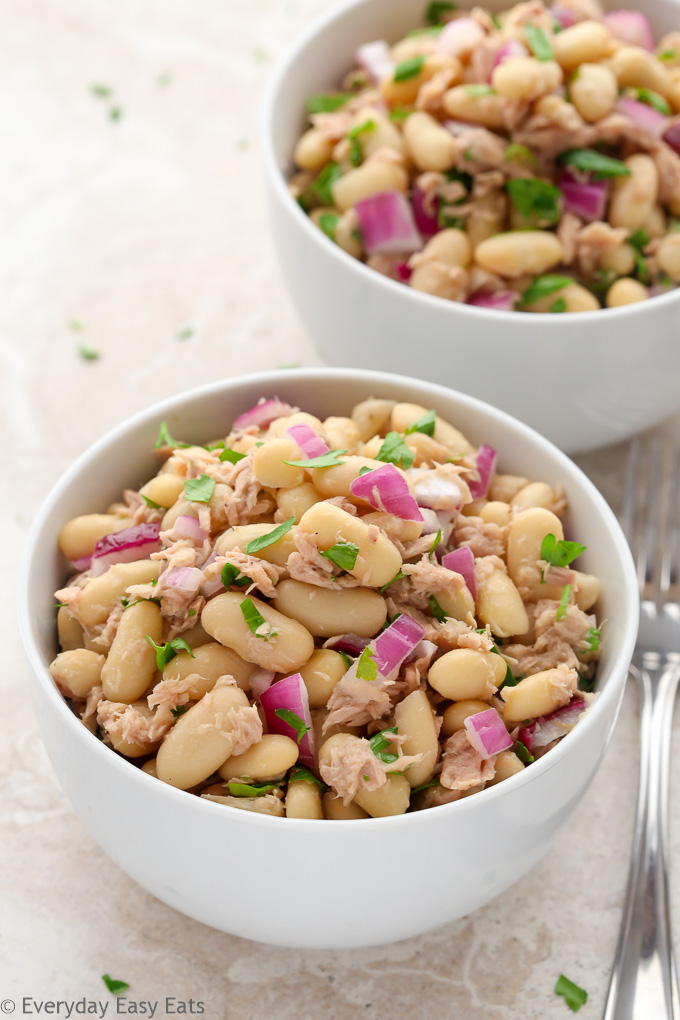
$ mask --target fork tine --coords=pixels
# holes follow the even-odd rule
[[[641,451],[641,442],[638,438],[631,443],[629,452],[625,486],[623,493],[620,517],[620,522],[634,554],[636,513],[636,493],[639,482]]]
[[[667,490],[667,514],[664,531],[665,539],[661,544],[660,587],[660,597],[665,602],[680,602],[680,593],[678,589],[678,578],[680,551],[680,443],[675,449],[670,466],[671,470]]]

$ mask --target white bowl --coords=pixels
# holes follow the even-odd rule
[[[379,38],[395,41],[420,23],[425,0],[350,0],[314,24],[291,49],[270,84],[263,110],[262,141],[274,239],[284,280],[304,326],[330,364],[364,367],[423,377],[468,392],[522,419],[571,454],[619,441],[657,423],[680,407],[680,290],[633,306],[574,315],[551,315],[494,311],[450,302],[415,291],[372,270],[332,243],[310,220],[286,190],[294,144],[303,129],[306,97],[336,87],[351,67],[357,44]],[[646,0],[644,8],[657,35],[680,27],[680,8],[675,0]],[[605,6],[640,8],[639,0],[605,0]],[[506,9],[507,0],[488,0],[490,9]]]
[[[19,618],[23,641],[33,669],[32,695],[45,744],[58,777],[87,829],[110,857],[138,883],[175,909],[218,929],[252,939],[283,945],[338,948],[376,944],[406,938],[456,919],[494,898],[535,865],[553,836],[568,819],[593,776],[614,727],[636,634],[638,615],[636,576],[626,541],[608,505],[583,473],[550,443],[504,413],[440,386],[372,372],[313,369],[264,374],[216,383],[168,400],[124,423],[95,444],[66,472],[45,502],[32,528],[19,589]],[[280,819],[224,807],[165,785],[107,748],[78,721],[56,689],[46,668],[56,653],[54,591],[63,583],[66,564],[57,551],[58,530],[72,516],[105,508],[126,487],[142,484],[158,466],[152,450],[160,420],[167,419],[172,434],[201,441],[227,432],[235,415],[251,406],[260,395],[275,395],[321,416],[347,413],[354,403],[372,394],[419,402],[455,423],[476,443],[486,440],[498,450],[503,470],[564,485],[570,501],[566,532],[586,544],[585,567],[602,579],[600,618],[606,620],[596,702],[581,722],[553,751],[513,778],[462,801],[404,816],[339,822]],[[397,910],[383,910],[387,898],[399,904]]]

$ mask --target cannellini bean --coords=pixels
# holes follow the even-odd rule
[[[636,263],[632,246],[625,242],[605,249],[601,252],[598,261],[598,267],[604,271],[613,270],[618,276],[626,276],[634,271]]]
[[[264,486],[275,488],[299,486],[304,480],[305,474],[303,468],[295,467],[285,461],[298,461],[304,458],[296,443],[291,439],[277,438],[266,442],[258,448],[253,456],[252,471],[254,478]]]
[[[312,127],[302,135],[295,146],[293,158],[295,163],[299,168],[309,170],[319,170],[331,159],[334,146],[333,140],[326,137],[319,129]]]
[[[491,479],[489,489],[489,496],[492,501],[501,501],[509,504],[516,493],[530,482],[529,478],[508,474],[494,474]]]
[[[313,636],[296,619],[292,619],[257,598],[251,598],[252,603],[271,629],[270,636],[258,637],[250,629],[240,608],[245,597],[235,592],[226,592],[215,597],[206,604],[201,617],[204,628],[216,640],[235,651],[243,659],[275,672],[286,673],[295,671],[310,658],[314,649]]]
[[[503,689],[506,696],[504,708],[505,719],[509,722],[520,722],[525,719],[531,719],[548,714],[570,701],[571,694],[565,691],[559,680],[564,667],[556,669],[549,669],[524,678],[514,687]]]
[[[668,235],[662,239],[656,252],[656,259],[660,269],[668,275],[673,282],[680,283],[680,233],[675,232]]]
[[[342,496],[349,498],[350,502],[356,502],[350,490],[350,483],[360,475],[362,466],[374,469],[384,466],[383,462],[377,461],[366,457],[349,455],[339,459],[344,462],[334,467],[312,469],[311,472],[313,485],[323,498]]]
[[[347,449],[348,453],[353,454],[357,452],[361,439],[358,426],[351,418],[343,417],[328,417],[323,424],[328,444],[333,449]]]
[[[405,813],[409,807],[411,787],[405,775],[401,774],[387,775],[387,783],[379,789],[371,791],[359,789],[353,801],[362,808],[372,817],[383,817]]]
[[[362,444],[361,455],[375,460],[378,456],[384,440],[383,436],[374,436],[366,443]]]
[[[355,210],[351,207],[341,215],[335,227],[334,236],[335,243],[346,252],[356,258],[361,258],[364,253],[363,239],[360,231],[358,228],[358,218]]]
[[[442,102],[447,115],[452,118],[480,124],[491,130],[505,130],[505,99],[496,93],[487,93],[480,95],[475,87],[467,85],[456,85],[445,93]]]
[[[680,112],[680,76],[679,69],[675,67],[669,74],[669,86],[667,98],[673,109],[676,113]]]
[[[415,267],[409,281],[409,286],[418,291],[447,300],[457,302],[464,301],[467,296],[467,278],[465,273],[462,277],[460,271],[436,260],[429,260]]]
[[[615,227],[621,227],[634,231],[641,228],[650,215],[657,202],[659,190],[659,174],[654,160],[646,154],[635,154],[624,161],[630,172],[630,176],[615,178],[609,209],[609,221]]]
[[[450,736],[455,732],[464,728],[464,723],[465,719],[472,715],[487,711],[491,707],[489,703],[478,699],[465,699],[456,702],[448,707],[443,714],[443,719],[441,731],[443,735]]]
[[[141,770],[154,778],[158,779],[156,768],[156,758],[150,759],[141,766]]]
[[[406,443],[415,455],[414,466],[434,466],[438,462],[445,463],[448,459],[448,450],[431,437],[422,432],[415,432],[405,438]]]
[[[170,472],[166,472],[155,476],[140,489],[140,494],[163,508],[168,509],[174,505],[183,493],[184,478],[177,474]]]
[[[354,406],[351,415],[358,427],[361,441],[366,442],[373,436],[386,430],[395,401],[371,397]]]
[[[469,241],[464,231],[454,228],[450,228],[441,231],[429,240],[417,257],[418,265],[422,265],[426,260],[434,260],[453,267],[470,265],[471,257],[471,249]]]
[[[303,514],[317,502],[319,497],[317,492],[311,482],[303,482],[302,484],[286,489],[280,489],[276,495],[277,506],[282,520],[288,520],[291,516],[295,518],[295,523],[298,524]]]
[[[503,98],[515,101],[534,101],[542,96],[553,92],[561,85],[563,77],[559,64],[552,60],[540,61],[533,57],[518,56],[505,58],[494,70],[492,76],[492,86]]]
[[[611,113],[617,101],[618,95],[618,83],[612,70],[604,65],[586,63],[578,67],[570,84],[569,89],[572,102],[585,121],[592,123],[599,120]]]
[[[408,178],[406,172],[400,163],[377,156],[374,156],[336,180],[332,187],[332,195],[334,203],[341,211],[347,210],[363,199],[380,192],[394,190],[405,192],[408,185]]]
[[[484,653],[474,649],[457,648],[442,655],[432,663],[428,675],[428,681],[431,686],[446,698],[457,701],[475,699],[481,700],[493,694],[506,677],[506,662],[501,656],[493,653]]]
[[[194,649],[211,641],[210,635],[207,634],[202,626],[199,622],[189,629],[183,632],[181,636],[192,649]]]
[[[537,564],[539,559],[542,542],[548,534],[554,534],[558,541],[564,539],[564,533],[561,521],[552,511],[541,507],[534,507],[522,511],[514,516],[509,523],[508,530],[507,564],[509,574],[515,584],[523,588],[527,586],[537,588],[540,580],[540,570]]]
[[[464,435],[457,429],[438,415],[436,415],[434,433],[433,438],[448,450],[450,455],[458,457],[475,449]],[[419,405],[408,403],[399,403],[393,406],[391,417],[391,428],[395,431],[403,433],[427,413],[428,409]]]
[[[512,498],[510,502],[511,506],[523,510],[532,507],[542,507],[549,510],[555,505],[556,499],[555,493],[552,487],[544,482],[532,482],[520,489]]]
[[[304,781],[289,782],[285,800],[286,817],[292,818],[323,819],[322,796],[321,789],[317,784]]]
[[[285,614],[304,625],[309,633],[317,637],[328,637],[338,634],[352,632],[364,637],[373,637],[388,618],[385,600],[377,592],[364,588],[342,589],[328,589],[292,579],[284,579],[278,585],[276,591],[276,606]],[[304,664],[311,656],[311,651],[300,665]]]
[[[555,36],[551,40],[554,58],[561,67],[567,70],[572,70],[582,64],[598,63],[607,56],[610,48],[611,34],[606,25],[592,20],[587,20],[567,28]]]
[[[238,549],[245,552],[249,542],[274,530],[275,525],[264,523],[232,527],[225,532],[216,540],[215,547],[216,555],[226,555],[231,549]],[[257,557],[279,566],[285,567],[290,554],[298,550],[294,542],[294,534],[292,529],[275,542],[257,551]]]
[[[353,120],[352,127],[359,127],[370,121],[374,126],[370,131],[362,132],[359,137],[364,159],[369,158],[382,149],[389,148],[394,150],[401,155],[405,155],[406,147],[403,136],[398,127],[379,110],[374,107],[366,107],[358,111]]]
[[[455,143],[452,134],[438,123],[430,114],[423,112],[414,112],[404,121],[403,132],[408,151],[413,161],[421,171],[443,171],[451,169],[455,160]]]
[[[104,574],[89,581],[82,591],[78,608],[80,620],[85,628],[92,628],[104,623],[114,608],[118,606],[128,587],[132,585],[149,583],[160,575],[161,562],[149,560],[139,560],[126,563],[113,564]]]
[[[195,649],[193,657],[186,651],[178,653],[162,670],[163,680],[183,680],[191,674],[197,674],[198,678],[189,692],[190,700],[198,700],[213,687],[219,678],[226,675],[232,676],[243,691],[250,691],[250,679],[255,667],[231,650],[216,642],[209,641]]]
[[[362,515],[361,520],[368,525],[373,524],[387,532],[392,536],[405,544],[417,540],[422,533],[423,523],[417,521],[405,520],[389,513],[378,511],[373,511]]]
[[[565,286],[556,293],[525,306],[526,311],[537,313],[549,313],[555,308],[555,303],[558,302],[564,313],[579,313],[600,310],[600,303],[593,293],[583,286],[577,283],[573,283]]]
[[[82,626],[76,618],[71,613],[67,606],[63,606],[59,608],[57,615],[57,625],[59,645],[62,651],[68,651],[84,647],[84,634]]]
[[[313,535],[320,550],[327,550],[339,542],[352,543],[358,547],[355,564],[347,571],[367,586],[379,587],[391,580],[402,566],[401,556],[394,545],[382,531],[374,535],[363,521],[337,506],[327,502],[318,502],[304,514],[298,526],[299,531]]]
[[[108,734],[108,738],[115,750],[122,755],[129,758],[141,757],[146,755],[155,750],[159,745],[161,741],[131,741],[115,734]],[[131,706],[140,715],[148,719],[154,714],[145,701],[141,700],[132,702]]]
[[[341,798],[337,797],[334,792],[330,791],[324,794],[322,801],[324,816],[327,820],[347,820],[365,818],[371,817],[361,808],[353,801],[349,805],[344,806]]]
[[[314,651],[309,661],[302,666],[299,671],[305,684],[309,697],[310,708],[318,708],[325,707],[332,692],[336,685],[347,671],[347,667],[341,655],[333,650],[320,648]]]
[[[323,428],[321,420],[315,416],[307,412],[298,411],[290,415],[275,419],[269,426],[265,435],[265,439],[268,440],[275,438],[289,438],[287,434],[287,429],[295,425],[302,424],[306,425],[318,433],[323,437]]]
[[[248,777],[257,782],[278,778],[298,761],[299,749],[295,741],[285,735],[275,734],[264,734],[261,740],[239,755],[231,755],[219,769],[219,775],[227,781],[243,777]]]
[[[159,748],[156,758],[156,771],[159,779],[180,789],[189,789],[204,780],[223,765],[231,753],[233,745],[229,716],[230,710],[248,707],[248,698],[237,686],[225,685],[217,688],[208,693],[195,705],[179,718]]]
[[[181,494],[180,497],[167,511],[163,517],[161,524],[161,530],[168,530],[174,527],[177,520],[180,516],[192,516],[198,519],[198,504],[189,501]]]
[[[505,230],[508,205],[507,197],[503,192],[495,190],[474,200],[466,224],[466,230],[468,239],[473,251],[485,240]]]
[[[477,579],[477,616],[483,625],[488,625],[494,635],[503,638],[526,633],[529,628],[528,616],[521,596],[511,578],[502,569],[496,569],[491,572],[482,574]]]
[[[391,106],[409,106],[414,104],[422,85],[433,78],[435,74],[443,70],[450,71],[452,81],[460,81],[462,74],[462,65],[457,58],[440,53],[434,53],[426,57],[418,74],[404,81],[396,82],[393,75],[387,75],[380,82],[380,90],[386,103]]]
[[[61,692],[67,697],[77,699],[85,699],[93,688],[101,683],[101,672],[106,660],[104,656],[82,648],[63,651],[53,660],[50,666],[50,673]]]
[[[611,286],[607,292],[606,299],[606,306],[612,308],[641,302],[648,299],[649,293],[647,289],[643,284],[636,280],[631,278],[620,278]]]
[[[629,46],[623,46],[616,51],[609,60],[609,64],[617,79],[620,90],[630,87],[639,87],[651,89],[666,98],[670,95],[670,78],[667,70],[653,55],[641,47]]]
[[[421,761],[411,765],[405,775],[411,787],[419,786],[431,777],[438,757],[439,746],[433,711],[426,693],[421,690],[415,690],[395,707],[395,719],[399,735],[406,736],[401,748],[404,755],[422,754]]]
[[[493,779],[487,784],[491,786],[495,785],[522,771],[525,767],[514,751],[509,749],[501,752],[497,756],[495,762],[495,774]]]
[[[660,205],[656,205],[651,211],[650,214],[643,225],[643,229],[650,239],[660,238],[663,237],[667,229],[667,223],[665,213]]]
[[[159,607],[151,601],[142,601],[130,606],[123,613],[107,659],[102,669],[101,678],[105,698],[112,701],[130,703],[139,698],[150,685],[156,671],[156,652],[146,639],[148,635],[156,644],[162,643],[163,621]]]
[[[448,617],[468,623],[472,623],[471,617],[474,618],[475,608],[474,599],[466,586],[453,593],[454,592],[439,592],[436,597],[441,607]]]
[[[510,505],[506,502],[495,500],[486,503],[480,511],[480,515],[486,523],[492,523],[496,524],[500,527],[506,527],[509,523],[511,515]]]
[[[95,544],[107,534],[115,533],[132,525],[132,519],[108,514],[90,514],[77,517],[67,522],[60,531],[58,540],[60,549],[66,558],[73,561],[89,555],[93,552]]]
[[[479,244],[475,252],[475,260],[482,268],[505,277],[513,278],[526,274],[539,275],[554,267],[562,260],[564,253],[562,246],[556,235],[547,231],[535,230],[505,232],[488,239]]]

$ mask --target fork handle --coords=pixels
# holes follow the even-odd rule
[[[643,668],[631,667],[631,675],[637,680],[641,693],[641,728],[640,775],[633,845],[623,917],[603,1020],[680,1020],[680,995],[671,935],[668,889],[668,810],[671,733],[675,695],[680,675],[679,668],[661,666],[653,659]]]

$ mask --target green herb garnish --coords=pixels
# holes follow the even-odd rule
[[[605,155],[593,149],[571,149],[562,153],[559,158],[562,163],[572,166],[581,171],[594,173],[596,180],[606,178],[624,176],[629,176],[632,171],[621,161]]]
[[[296,734],[297,743],[300,744],[302,739],[311,728],[295,713],[291,710],[287,709],[277,709],[274,714],[288,725],[295,730]]]
[[[677,54],[675,50],[670,49],[662,52],[658,57],[659,61],[670,61],[676,58]]]
[[[642,249],[650,243],[650,239],[648,233],[642,228],[640,228],[630,236],[628,240],[631,247],[636,267],[636,273],[641,282],[646,285],[649,283],[649,271],[646,259],[643,253]]]
[[[633,98],[652,107],[665,116],[672,116],[673,111],[670,105],[664,97],[655,91],[642,87],[638,87],[625,90],[626,94],[633,93]]]
[[[563,540],[557,540],[554,534],[550,533],[545,536],[541,544],[539,558],[551,566],[560,567],[566,567],[585,551],[587,547],[579,543]]]
[[[329,451],[325,454],[315,458],[297,461],[284,461],[282,462],[296,467],[311,468],[323,468],[337,466],[345,462],[337,458],[347,453],[347,449],[336,449]]]
[[[397,726],[395,726],[384,730],[374,735],[369,741],[372,750],[376,758],[385,764],[390,764],[397,760],[399,755],[387,751],[386,749],[391,746],[391,741],[385,737],[385,734],[397,734]]]
[[[353,570],[355,565],[359,549],[357,545],[351,542],[342,541],[335,544],[327,550],[321,551],[321,555],[337,566],[342,570],[349,571]]]
[[[596,652],[599,650],[601,642],[601,633],[598,627],[591,626],[586,636],[585,640],[587,647],[584,651]]]
[[[550,295],[573,283],[573,278],[555,274],[549,274],[535,277],[529,287],[522,295],[520,305],[529,305]]]
[[[440,781],[437,777],[428,782],[421,785],[413,788],[410,793],[411,797],[418,793],[430,788],[436,787],[440,785]]]
[[[397,123],[403,122],[410,114],[414,112],[414,107],[395,107],[389,111],[388,118]]]
[[[523,742],[517,741],[515,748],[515,753],[522,763],[526,765],[532,763],[535,759],[535,758]]]
[[[440,527],[429,549],[428,554],[430,556],[433,554],[440,543],[442,539],[442,531]]]
[[[243,574],[238,567],[231,563],[226,563],[221,573],[221,579],[223,586],[227,589],[233,585],[240,587],[247,587],[253,583],[251,578]]]
[[[164,509],[160,505],[149,498],[140,492],[139,494],[146,504],[150,509]]]
[[[571,594],[572,588],[571,584],[566,584],[563,589],[560,601],[555,617],[556,621],[560,621],[565,620]]]
[[[186,705],[179,705],[176,707],[171,709],[171,713],[173,717],[178,718],[186,712]]]
[[[98,360],[101,356],[99,351],[87,345],[79,345],[77,348],[78,353],[83,360],[91,361]]]
[[[247,455],[238,452],[229,448],[225,448],[219,455],[219,460],[222,462],[228,462],[236,464]]]
[[[408,576],[400,569],[394,577],[384,585],[380,587],[379,591],[382,593],[390,586],[397,581],[404,578]]]
[[[418,432],[433,437],[436,423],[436,414],[434,410],[429,410],[415,422],[405,430],[405,435],[409,435]]]
[[[313,181],[308,190],[317,197],[322,206],[329,206],[333,205],[332,188],[334,184],[342,175],[342,169],[339,163],[335,162],[329,162],[322,169],[315,180]]]
[[[490,85],[482,83],[472,83],[464,86],[466,92],[470,97],[475,99],[484,97],[494,93],[494,89]]]
[[[255,637],[266,641],[276,636],[278,632],[272,629],[271,626],[260,613],[250,598],[246,597],[242,601],[240,606],[242,614],[249,628]]]
[[[121,980],[111,978],[110,975],[105,973],[101,976],[107,988],[112,994],[117,995],[130,987],[129,983]]]
[[[428,4],[425,13],[425,19],[429,25],[438,25],[443,21],[446,15],[455,12],[458,8],[457,4],[446,0],[434,0]]]
[[[337,214],[325,212],[321,214],[318,221],[320,229],[332,240],[335,241],[335,235],[340,216]]]
[[[526,146],[516,143],[512,143],[507,147],[504,158],[505,162],[522,161],[529,163],[535,167],[538,163],[538,159]]]
[[[360,138],[361,135],[368,132],[374,131],[376,127],[375,121],[371,120],[367,120],[351,129],[348,133],[347,137],[350,143],[349,154],[350,163],[355,167],[361,163],[363,156],[363,150]]]
[[[375,459],[383,462],[392,463],[406,470],[412,466],[415,458],[415,454],[407,445],[399,433],[395,431],[388,432]]]
[[[438,622],[443,623],[448,619],[448,614],[443,609],[434,595],[429,595],[428,600],[431,614]]]
[[[398,63],[394,71],[393,80],[396,82],[402,82],[418,76],[423,66],[425,59],[424,55],[419,55],[407,59]]]
[[[438,36],[441,32],[445,24],[435,24],[437,25],[428,26],[415,29],[409,32],[406,37],[410,38],[426,36]]]
[[[145,635],[145,640],[156,650],[156,661],[158,670],[162,671],[167,664],[180,652],[185,650],[193,658],[195,657],[192,649],[184,639],[180,637],[174,638],[173,640],[162,645],[156,644],[149,635]]]
[[[216,483],[214,479],[202,473],[198,478],[187,479],[184,484],[184,494],[186,499],[193,502],[209,503],[213,495]]]
[[[576,1012],[586,1003],[588,996],[586,991],[561,974],[556,983],[554,990],[556,994],[564,997],[567,1004],[572,1011]]]
[[[312,114],[331,112],[335,111],[344,105],[353,97],[351,93],[345,93],[340,92],[329,94],[319,94],[309,97],[306,103],[308,111]]]
[[[193,444],[191,444],[175,440],[169,433],[168,426],[166,421],[162,421],[160,425],[157,439],[154,445],[154,449],[158,449],[164,446],[168,446],[174,448],[188,448]]]
[[[237,797],[250,797],[250,798],[262,796],[272,790],[279,788],[277,783],[258,784],[254,783],[244,783],[237,780],[232,780],[227,784],[230,795]]]
[[[246,553],[251,555],[273,544],[290,531],[295,522],[295,516],[293,516],[276,527],[271,531],[254,539],[247,543],[246,548]]]
[[[357,662],[357,669],[356,674],[358,679],[369,681],[375,680],[377,675],[377,665],[374,659],[374,651],[367,645],[363,650]]]
[[[566,312],[567,308],[567,301],[563,298],[559,298],[550,305],[549,312],[554,314],[558,314]]]
[[[560,201],[562,197],[562,193],[559,188],[547,182],[534,178],[517,178],[507,181],[506,188],[511,200],[519,212],[527,219],[535,218],[548,224],[555,224],[560,218]]]
[[[288,782],[293,782],[302,781],[314,784],[320,787],[323,792],[329,789],[327,785],[314,775],[306,766],[296,765],[292,767]]]
[[[554,56],[552,46],[546,34],[542,28],[529,23],[525,27],[526,35],[529,46],[534,55],[538,60],[543,61],[552,60]]]
[[[351,668],[353,664],[353,661],[347,653],[343,651],[338,651],[347,669]]]

